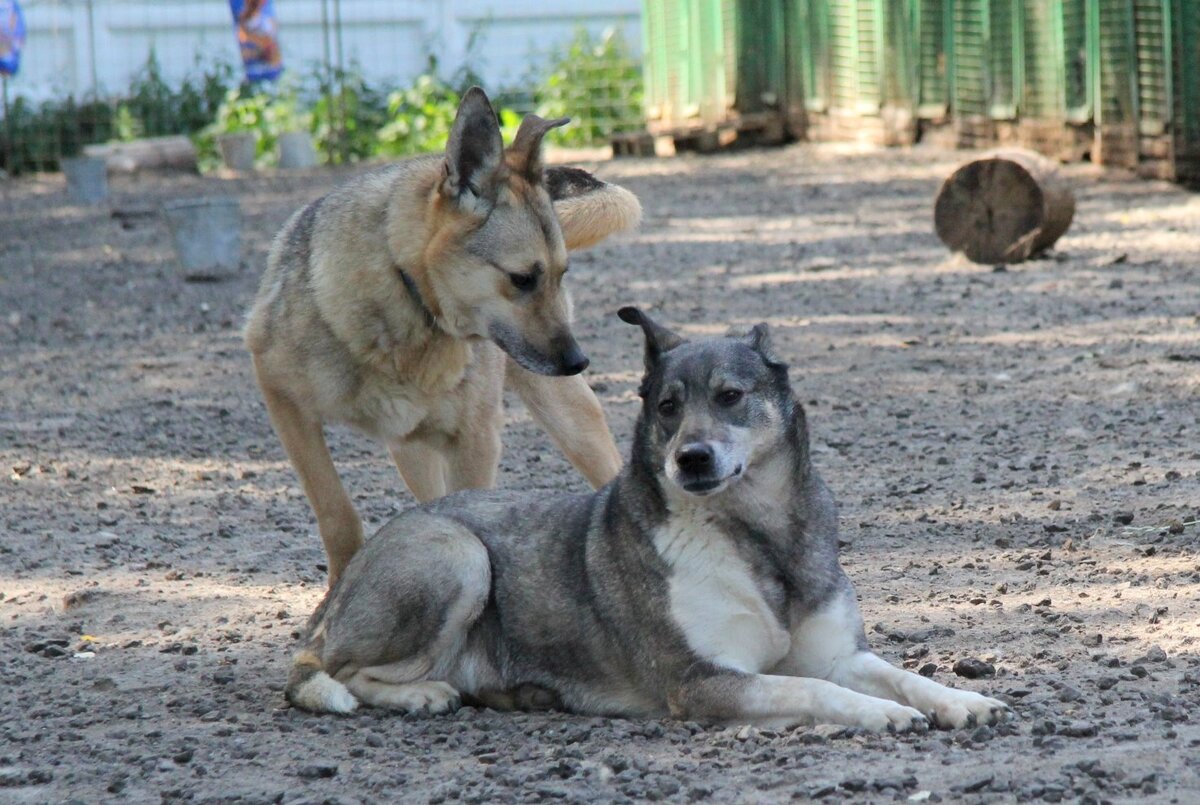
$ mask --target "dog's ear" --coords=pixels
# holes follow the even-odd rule
[[[786,363],[778,357],[774,349],[769,326],[761,322],[754,325],[745,337],[749,346],[759,354],[770,369],[783,372],[785,379],[788,367]]]
[[[503,164],[503,142],[497,118],[488,98],[480,87],[471,87],[462,97],[447,143],[444,170],[445,174],[441,189],[443,195],[468,212],[484,213],[494,204],[500,170]]]
[[[734,327],[727,330],[726,337],[740,339],[761,356],[767,366],[773,369],[787,369],[787,364],[779,358],[774,349],[770,329],[768,324],[760,322],[752,327],[747,331]]]
[[[618,311],[618,315],[624,322],[641,326],[645,339],[645,363],[647,372],[652,371],[662,355],[684,343],[684,339],[675,333],[660,325],[639,309],[635,307],[623,307]]]
[[[538,184],[542,182],[544,169],[543,150],[543,139],[551,129],[563,126],[570,122],[570,118],[565,117],[549,120],[544,119],[534,114],[529,114],[523,118],[512,143],[506,151],[506,162],[514,172],[523,175],[530,183]]]
[[[587,171],[575,167],[555,166],[544,170],[544,184],[550,196],[562,230],[566,247],[570,251],[587,248],[616,233],[634,228],[640,223],[641,207],[637,197],[623,187],[602,181]]]

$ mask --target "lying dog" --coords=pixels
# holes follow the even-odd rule
[[[621,318],[644,328],[646,372],[639,392],[643,400],[630,462],[614,481],[593,495],[557,496],[511,492],[464,492],[406,512],[385,525],[355,558],[314,615],[285,689],[290,702],[308,710],[347,713],[360,703],[403,710],[448,711],[465,695],[491,707],[550,702],[579,713],[634,717],[660,716],[774,726],[829,722],[883,731],[997,722],[1009,712],[1001,701],[942,685],[892,666],[869,651],[852,585],[838,564],[836,503],[810,462],[805,416],[788,383],[787,369],[772,353],[765,324],[744,335],[688,343],[634,308],[623,308]]]
[[[444,154],[414,157],[357,178],[295,213],[275,240],[257,298],[247,320],[245,339],[270,418],[312,505],[329,562],[331,585],[362,542],[361,522],[336,472],[322,429],[326,422],[349,423],[384,441],[416,500],[429,501],[453,490],[492,487],[500,458],[501,398],[505,381],[518,392],[534,419],[594,486],[605,484],[619,471],[621,461],[597,399],[579,374],[589,363],[570,332],[570,302],[563,285],[569,250],[584,248],[637,223],[641,209],[634,195],[576,168],[543,168],[542,141],[547,131],[568,121],[526,117],[509,149],[504,147],[496,116],[484,92],[474,87],[462,99]]]

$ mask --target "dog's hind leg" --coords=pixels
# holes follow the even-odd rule
[[[508,360],[506,379],[528,408],[532,417],[546,432],[575,468],[597,489],[609,482],[620,470],[622,462],[598,399],[582,376],[549,377],[535,374],[518,366],[514,361]]]
[[[364,547],[362,556],[350,566],[329,602],[322,665],[362,703],[406,711],[444,712],[458,707],[459,693],[449,682],[463,661],[470,630],[489,600],[492,568],[486,548],[469,529],[449,519],[414,510],[385,525]]]
[[[328,559],[330,587],[334,584],[351,558],[363,544],[361,521],[338,475],[325,440],[321,421],[308,414],[289,398],[290,397],[259,380],[270,419],[291,462],[295,468],[317,520],[318,528]]]

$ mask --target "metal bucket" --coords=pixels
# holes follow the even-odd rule
[[[279,157],[278,166],[283,169],[291,169],[310,168],[316,166],[316,155],[311,137],[307,132],[286,132],[279,135],[278,142]]]
[[[257,144],[257,139],[254,133],[247,133],[218,134],[217,141],[224,165],[231,170],[245,172],[254,170]]]
[[[91,157],[76,157],[61,159],[61,167],[66,177],[68,194],[76,202],[87,204],[97,203],[105,200],[108,195],[107,168],[105,159]]]
[[[221,280],[236,276],[241,264],[241,214],[238,199],[230,197],[214,197],[164,202],[163,211],[172,235],[175,251],[185,279],[192,282]]]

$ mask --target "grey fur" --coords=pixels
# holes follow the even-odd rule
[[[332,676],[346,675],[345,656],[361,667],[408,662],[435,641],[454,644],[458,653],[434,658],[429,675],[482,702],[520,704],[530,687],[569,710],[591,714],[793,723],[832,719],[878,728],[917,728],[926,715],[961,726],[969,717],[950,708],[961,704],[983,720],[1003,717],[1001,703],[945,688],[886,665],[869,654],[851,583],[838,565],[837,512],[833,497],[810,462],[804,410],[791,391],[786,368],[771,351],[765,324],[746,334],[689,343],[634,309],[624,309],[622,319],[642,325],[647,338],[647,368],[631,460],[615,480],[594,494],[550,497],[519,492],[462,492],[406,512],[385,525],[351,562],[315,627],[326,636],[323,665]],[[767,640],[746,643],[733,631],[707,651],[708,623],[693,631],[672,597],[694,593],[688,563],[705,550],[729,550],[722,566],[743,565],[746,573],[728,578],[746,601],[725,602],[726,585],[700,604],[713,607],[715,633],[736,621],[751,631],[762,626]],[[813,627],[845,645],[831,654],[829,676],[876,691],[886,684],[910,688],[924,711],[841,688],[835,703],[814,702],[809,682],[787,683],[813,662],[801,640]],[[491,582],[483,589],[456,584],[455,554],[470,544],[486,548]],[[717,461],[683,477],[671,470],[685,447],[698,444],[738,458],[737,472]],[[448,641],[439,611],[463,610],[483,606],[457,639]],[[716,486],[689,493],[689,484],[717,480]],[[770,646],[774,633],[790,636],[782,646]],[[769,660],[743,659],[767,647]],[[720,620],[727,606],[735,621]],[[854,673],[875,674],[856,683]],[[817,621],[832,618],[832,631]]]

